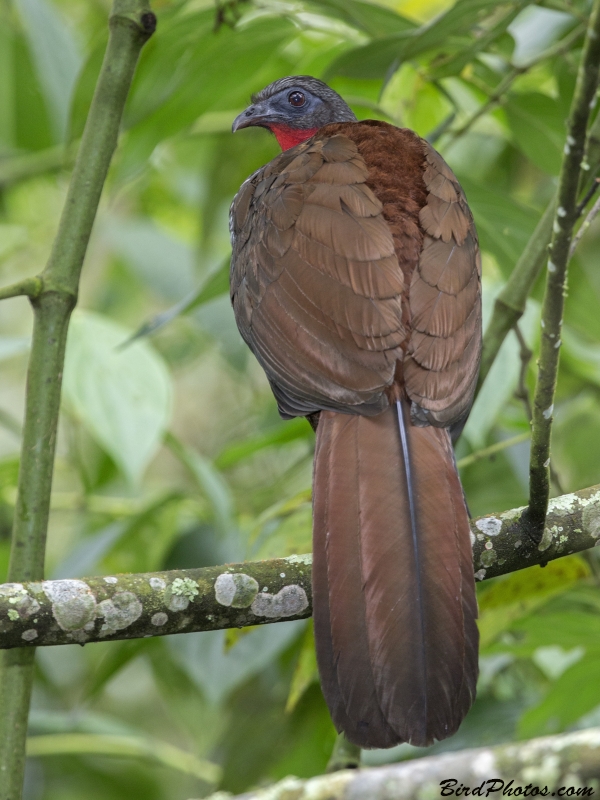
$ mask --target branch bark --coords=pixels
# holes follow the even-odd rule
[[[22,653],[24,647],[29,647],[125,639],[248,626],[309,617],[312,611],[311,584],[311,555],[307,554],[288,558],[194,569],[52,581],[16,582],[0,585],[0,648]],[[544,537],[538,546],[533,545],[521,520],[523,508],[477,518],[471,522],[475,577],[481,581],[593,547],[600,541],[600,489],[599,485],[551,500]]]
[[[484,784],[479,796],[500,797],[515,793],[516,787],[521,787],[519,794],[532,797],[533,787],[547,788],[547,795],[559,794],[562,787],[574,789],[568,796],[575,795],[580,787],[597,787],[597,779],[600,772],[600,727],[572,733],[534,739],[527,742],[475,749],[422,758],[378,768],[343,771],[306,780],[289,777],[268,788],[244,793],[238,800],[310,800],[316,798],[335,800],[417,800],[444,796],[466,796],[460,785],[472,790]],[[206,800],[234,800],[234,796],[227,792],[218,792]]]
[[[526,519],[532,527],[532,535],[542,532],[548,503],[550,486],[549,475],[551,426],[560,350],[562,322],[570,247],[575,223],[578,217],[577,202],[581,171],[584,160],[587,127],[598,85],[600,65],[600,0],[595,0],[587,31],[569,118],[567,135],[559,182],[547,273],[546,286],[542,310],[542,333],[538,374],[533,404],[533,417],[530,464],[530,496]]]
[[[67,198],[50,258],[42,275],[3,291],[0,298],[26,294],[31,298],[35,319],[27,383],[27,394],[17,502],[15,512],[9,572],[10,581],[33,581],[42,579],[64,356],[69,318],[77,299],[80,274],[104,182],[117,141],[121,116],[141,48],[154,30],[156,17],[149,11],[148,0],[114,0],[110,21],[110,38],[75,165]],[[33,672],[33,648],[3,653],[0,662],[0,800],[18,800],[21,796],[25,754],[25,738]]]

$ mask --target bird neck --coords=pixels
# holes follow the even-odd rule
[[[271,125],[270,129],[276,137],[279,144],[283,151],[284,151],[309,139],[318,131],[318,128],[302,129],[298,129],[283,125]]]

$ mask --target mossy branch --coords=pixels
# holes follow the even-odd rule
[[[567,270],[573,231],[579,215],[578,202],[581,169],[584,162],[587,126],[596,98],[600,66],[600,0],[595,0],[587,30],[567,127],[567,135],[557,194],[557,203],[554,219],[541,321],[541,344],[538,373],[534,397],[530,467],[530,490],[529,505],[526,517],[532,528],[532,535],[542,534],[549,495],[550,440],[561,340],[562,319],[567,281]]]
[[[156,20],[145,0],[114,0],[110,21],[110,37],[79,150],[59,228],[48,263],[40,277],[27,280],[3,290],[0,297],[29,296],[34,310],[34,327],[27,382],[27,393],[19,478],[9,569],[9,581],[34,581],[42,578],[65,347],[70,314],[76,302],[81,270],[104,182],[117,141],[122,113],[141,48],[154,30]],[[21,796],[25,754],[25,738],[33,672],[33,648],[3,653],[0,662],[0,800],[18,800]]]
[[[377,768],[344,771],[305,780],[289,777],[265,789],[257,789],[240,795],[238,800],[309,800],[314,797],[330,800],[371,800],[378,798],[389,800],[418,800],[448,796],[467,796],[462,786],[481,797],[534,796],[533,787],[539,788],[548,795],[573,796],[593,796],[600,771],[600,727],[510,744],[461,751],[422,758]],[[219,792],[205,800],[235,800],[234,796],[226,792]],[[591,787],[585,795],[581,787]]]
[[[307,554],[288,558],[193,569],[51,581],[16,582],[0,585],[0,649],[28,647],[126,639],[248,626],[309,617],[312,611],[311,584],[311,555]],[[600,485],[551,500],[544,537],[539,546],[532,545],[521,520],[523,508],[477,518],[471,522],[475,577],[482,580],[559,558],[564,555],[594,547],[600,538]]]

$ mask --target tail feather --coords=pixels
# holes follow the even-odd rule
[[[418,428],[408,424],[408,410],[391,408],[374,418],[320,412],[315,460],[313,585],[316,644],[323,689],[337,728],[343,730],[350,740],[363,747],[388,747],[403,741],[422,746],[454,734],[473,701],[477,676],[477,646],[476,607],[468,517],[447,431],[434,428]]]

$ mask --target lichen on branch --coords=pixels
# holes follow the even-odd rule
[[[0,649],[139,638],[169,634],[250,626],[309,617],[312,612],[311,583],[311,555],[307,554],[286,558],[194,569],[49,581],[0,584]],[[594,547],[600,540],[600,485],[551,500],[543,539],[537,547],[531,543],[521,521],[523,507],[478,518],[471,522],[475,578],[482,580],[552,560],[571,553]]]

